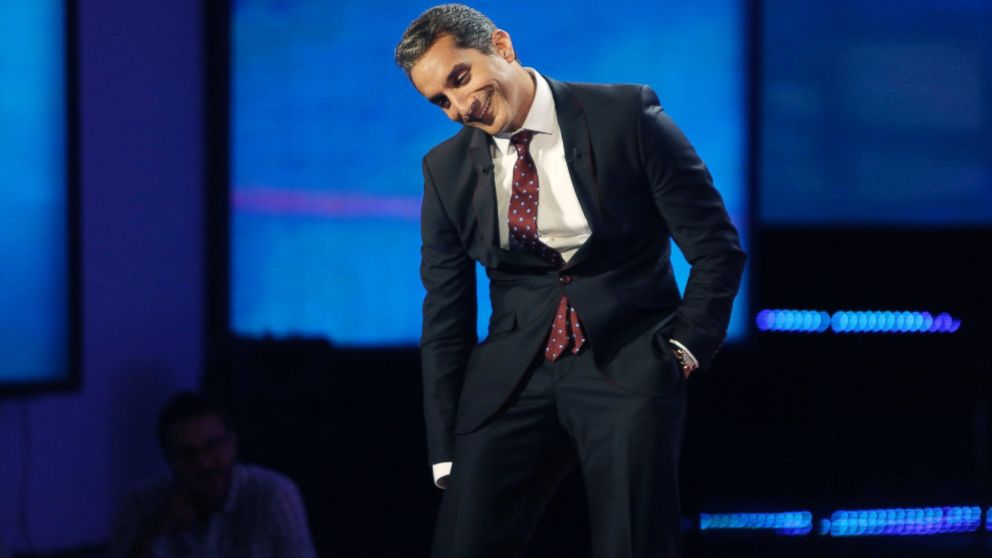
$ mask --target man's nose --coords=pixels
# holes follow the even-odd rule
[[[452,105],[456,111],[461,121],[465,121],[472,110],[472,100],[470,96],[462,94],[452,94],[450,98]]]

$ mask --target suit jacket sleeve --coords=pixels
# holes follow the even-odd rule
[[[641,92],[639,128],[640,156],[648,177],[656,204],[667,224],[672,237],[691,265],[691,272],[672,328],[665,333],[688,347],[704,369],[708,366],[723,340],[729,323],[733,300],[738,290],[745,260],[736,231],[712,182],[712,177],[685,136],[662,109],[655,92],[644,86]]]
[[[455,417],[460,390],[469,353],[476,344],[476,286],[474,261],[468,255],[452,222],[443,206],[426,159],[422,162],[425,185],[421,219],[422,249],[421,276],[426,292],[423,308],[423,322],[420,346],[425,416],[430,464],[451,461],[452,455]]]

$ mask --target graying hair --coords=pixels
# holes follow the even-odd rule
[[[441,36],[451,35],[459,48],[474,48],[486,54],[493,54],[495,50],[492,43],[492,35],[497,29],[495,25],[487,16],[472,8],[462,4],[444,4],[429,9],[423,13],[408,26],[394,52],[395,61],[409,77],[412,68]]]

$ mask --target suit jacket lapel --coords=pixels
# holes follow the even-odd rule
[[[493,169],[493,163],[486,134],[478,130],[472,130],[472,136],[469,147],[470,158],[476,178],[473,196],[473,205],[483,242],[487,246],[494,248],[499,248],[499,232],[497,222],[497,210]]]
[[[578,199],[590,228],[592,235],[564,267],[569,268],[577,264],[589,254],[596,231],[601,222],[598,184],[596,180],[594,155],[589,130],[581,104],[566,84],[545,76],[551,88],[554,99],[559,126],[561,130],[567,165]]]

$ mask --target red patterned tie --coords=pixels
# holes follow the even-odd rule
[[[513,169],[513,183],[508,215],[509,234],[512,240],[521,247],[539,255],[557,267],[562,267],[565,263],[560,253],[542,242],[538,237],[537,222],[539,182],[534,162],[529,152],[529,144],[533,136],[532,131],[522,131],[513,135],[510,139],[517,151],[517,159]],[[563,292],[551,329],[545,351],[545,358],[550,361],[555,361],[571,346],[572,353],[578,353],[585,341],[579,318],[574,308],[570,306],[567,297]]]

